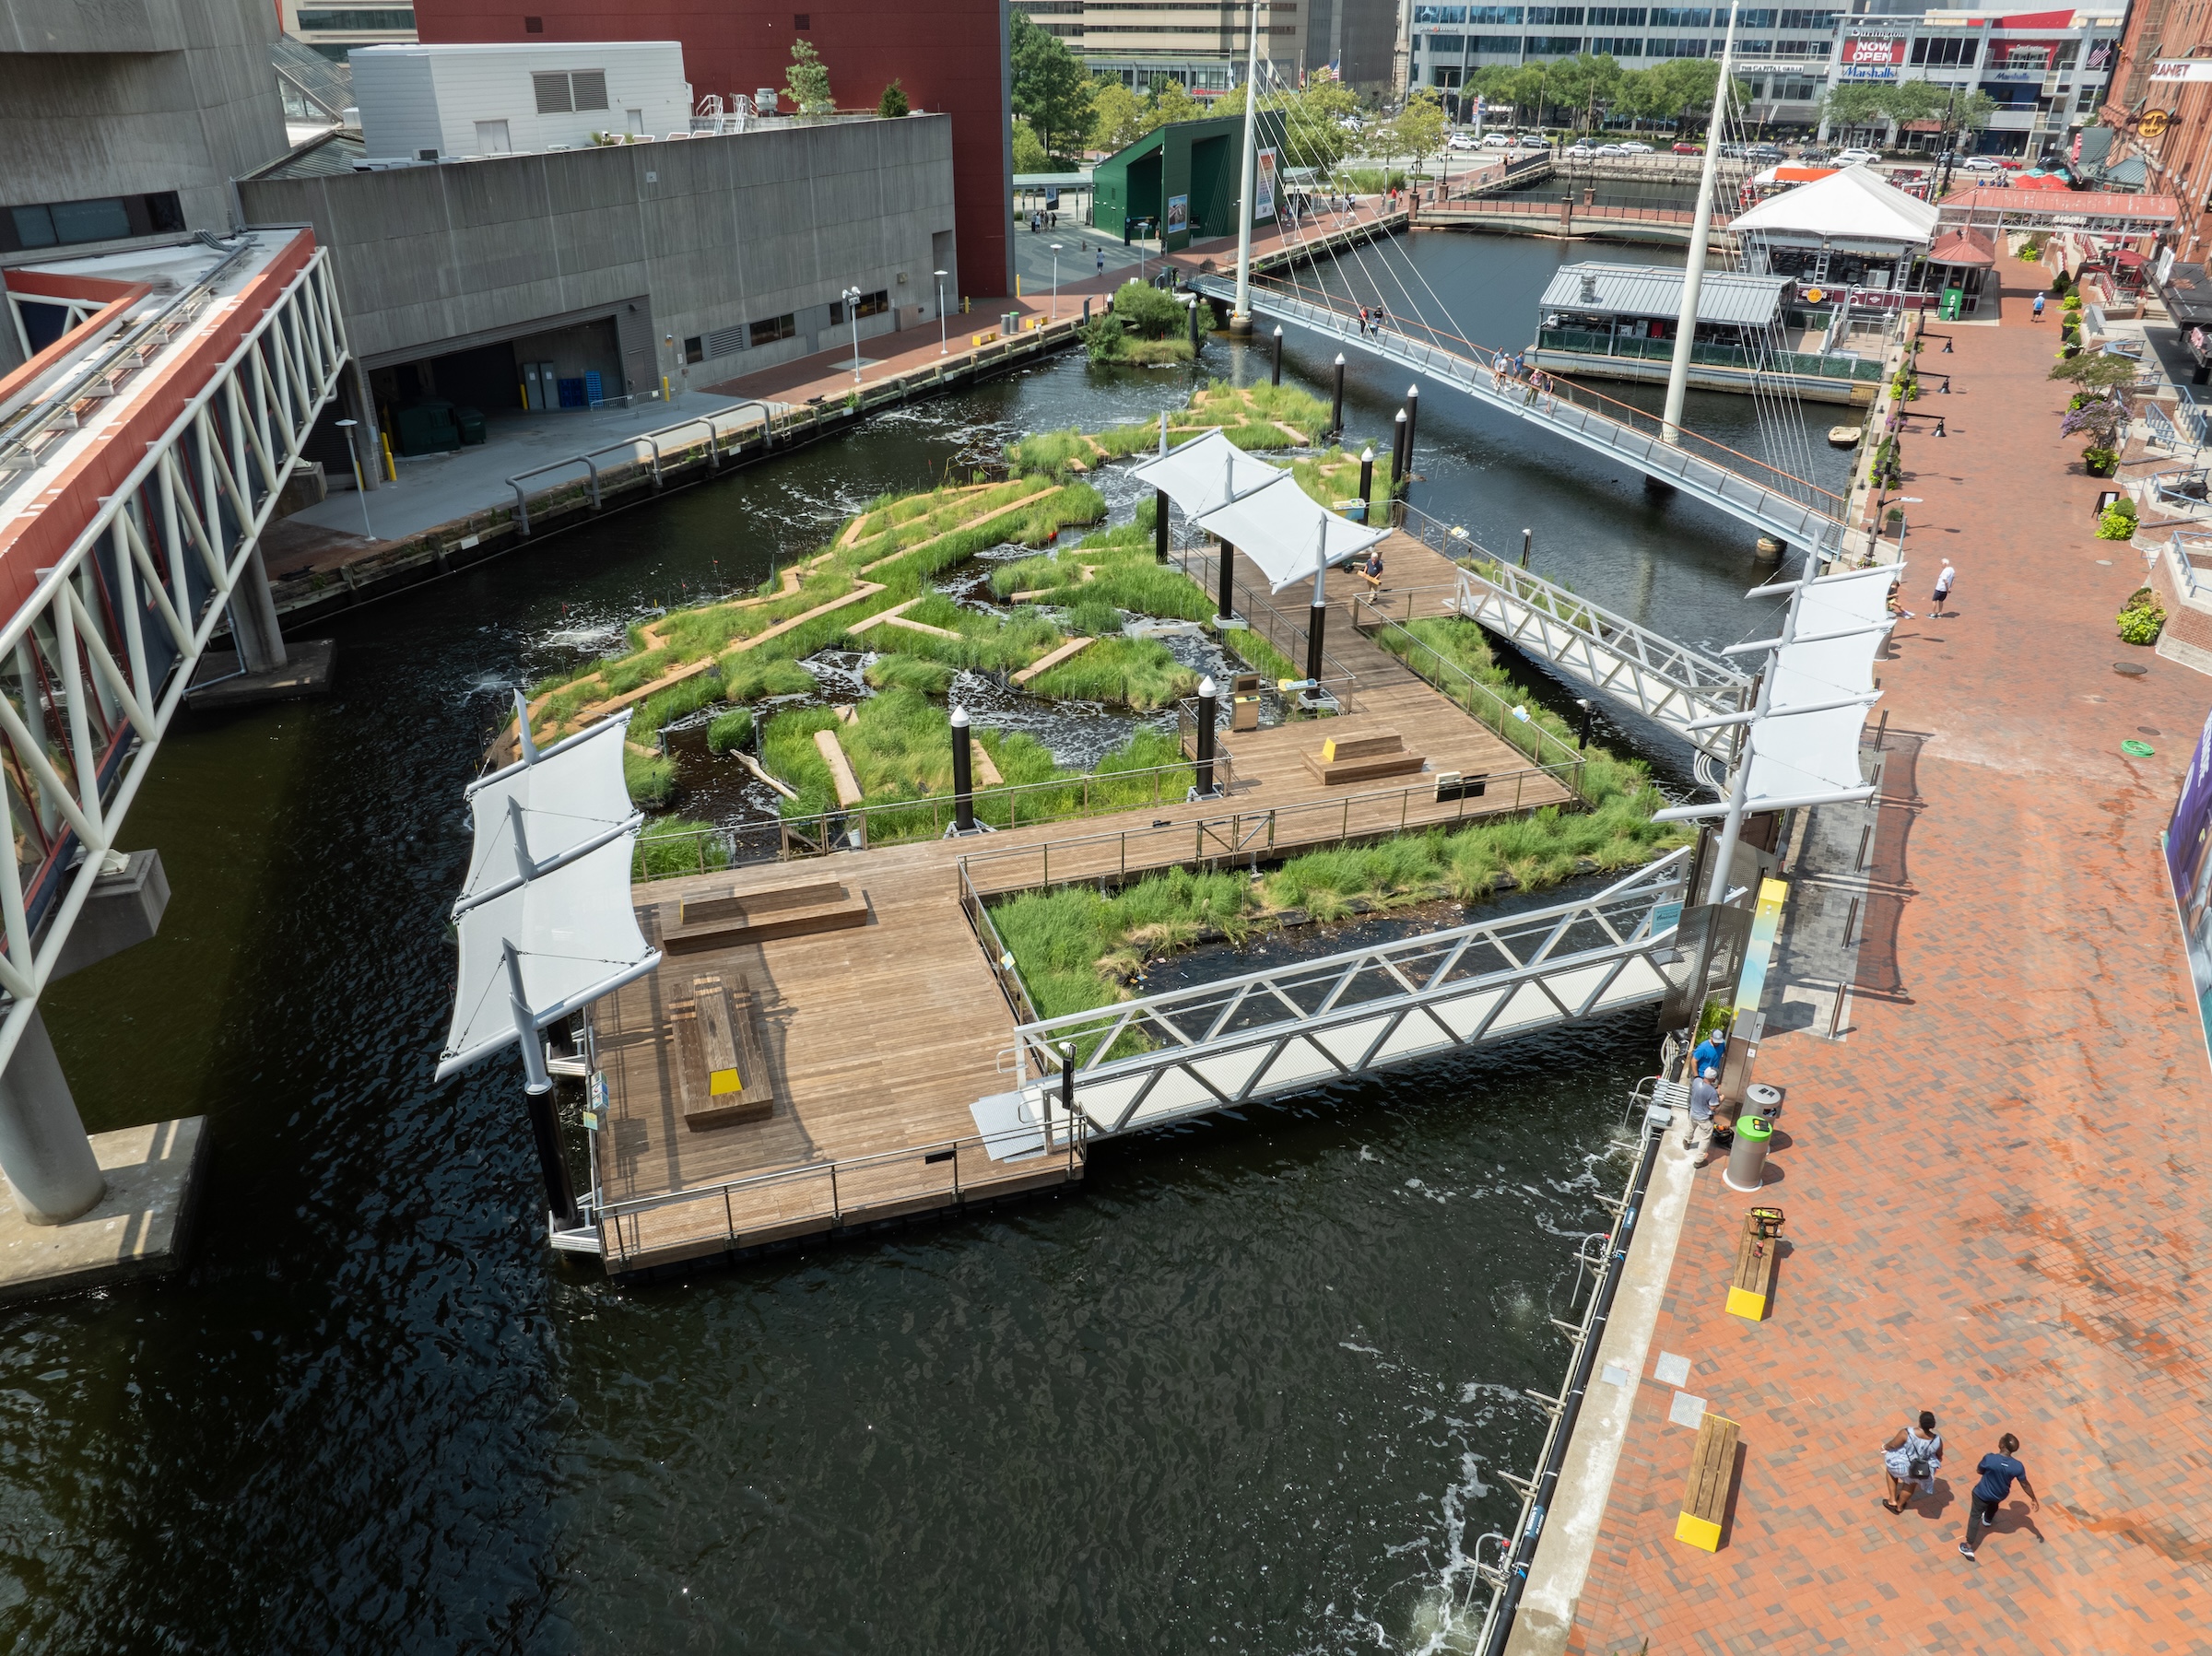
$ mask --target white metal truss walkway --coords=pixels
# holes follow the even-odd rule
[[[1673,943],[1690,851],[1682,847],[1589,898],[1081,1013],[1022,1024],[1017,1030],[1016,1053],[1030,1122],[1045,1118],[1053,1146],[1064,1141],[1069,1123],[1062,1106],[1061,1054],[1073,1049],[1073,1098],[1086,1139],[1104,1137],[1509,1039],[1661,999],[1683,971]]]
[[[1467,343],[1406,321],[1393,318],[1379,334],[1362,330],[1358,316],[1314,297],[1296,297],[1255,279],[1252,291],[1253,308],[1450,385],[1484,405],[1597,452],[1800,549],[1841,545],[1841,501],[1830,492],[1683,429],[1678,445],[1662,440],[1657,417],[1560,381],[1544,393],[1500,374]],[[1202,274],[1191,285],[1208,299],[1233,302],[1233,278]]]
[[[1460,572],[1453,607],[1529,655],[1550,663],[1568,675],[1681,735],[1700,752],[1725,761],[1735,734],[1731,728],[1691,729],[1692,723],[1747,708],[1753,681],[1727,663],[1680,645],[1514,565],[1492,562]]]

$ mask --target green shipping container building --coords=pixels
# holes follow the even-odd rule
[[[1161,227],[1164,252],[1179,252],[1196,242],[1236,233],[1244,123],[1241,114],[1163,125],[1095,166],[1092,177],[1092,228],[1129,237],[1147,222]],[[1255,224],[1270,221],[1283,197],[1286,129],[1281,112],[1261,111],[1255,121]]]

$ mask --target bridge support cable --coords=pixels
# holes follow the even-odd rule
[[[1718,72],[1687,258],[1677,332],[1665,393],[1662,438],[1671,445],[1678,442],[1690,360],[1695,347],[1700,290],[1705,268],[1724,114],[1729,100],[1729,81],[1737,28],[1737,6],[1732,0]]]
[[[93,499],[65,459],[18,548],[40,560],[36,582],[0,628],[0,746],[14,761],[0,808],[14,854],[0,875],[0,988],[8,995],[0,1023],[0,1169],[47,1224],[78,1216],[100,1198],[84,1174],[91,1154],[39,1013],[39,998],[52,980],[87,962],[71,939],[98,884],[119,875],[116,839],[215,631],[229,620],[242,654],[283,657],[259,542],[314,422],[336,396],[350,354],[326,256],[303,231],[262,258],[257,273],[224,277],[243,285],[163,339],[180,363],[132,404],[117,398],[116,439],[143,436],[142,456]]]

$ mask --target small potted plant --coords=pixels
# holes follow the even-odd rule
[[[2086,472],[2091,476],[2109,477],[2115,474],[2120,457],[2120,449],[2129,418],[2127,405],[2115,390],[2108,390],[2067,412],[2062,423],[2061,436],[2083,435],[2090,440],[2081,455]]]
[[[2136,590],[2115,618],[2122,641],[2136,645],[2152,645],[2156,643],[2167,616],[2153,589],[2147,586]]]

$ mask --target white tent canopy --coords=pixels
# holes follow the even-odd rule
[[[1823,704],[1873,691],[1872,666],[1894,622],[1887,614],[1887,594],[1891,581],[1902,576],[1903,565],[1888,565],[1819,579],[1806,585],[1800,597],[1792,641],[1777,652],[1769,703],[1771,712],[1785,712],[1794,708]]]
[[[1137,476],[1165,492],[1198,526],[1245,555],[1263,570],[1274,591],[1313,577],[1319,565],[1340,563],[1385,538],[1389,530],[1366,527],[1328,511],[1305,493],[1290,471],[1251,458],[1216,431],[1135,469]]]
[[[1938,208],[1894,188],[1869,169],[1854,165],[1760,202],[1734,217],[1729,228],[1735,234],[1755,236],[1779,245],[1825,246],[1849,252],[1891,252],[1931,245],[1939,216]]]
[[[618,716],[478,780],[466,791],[475,819],[475,840],[468,873],[455,908],[456,915],[639,827],[642,818],[630,801],[623,773],[623,743],[631,714],[627,709]]]
[[[436,1075],[441,1080],[518,1039],[526,1021],[534,1033],[653,969],[661,957],[641,934],[630,896],[631,837],[625,835],[468,910],[459,918],[460,966],[453,1019]],[[515,1006],[515,978],[519,975],[523,1007]],[[518,971],[510,974],[510,947]]]

